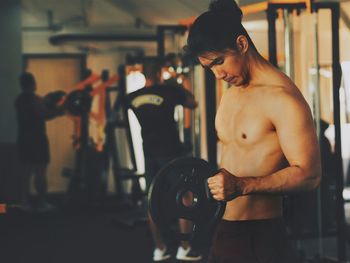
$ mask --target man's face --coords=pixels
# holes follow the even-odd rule
[[[222,79],[232,85],[239,86],[249,83],[249,78],[248,69],[244,62],[244,58],[239,52],[232,50],[222,52],[208,52],[198,57],[200,64],[205,68],[211,69],[217,79]]]

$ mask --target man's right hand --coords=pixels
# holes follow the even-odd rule
[[[216,174],[208,179],[208,186],[211,193],[214,199],[218,201],[229,201],[243,194],[244,186],[244,179],[236,176],[232,174],[222,167]]]

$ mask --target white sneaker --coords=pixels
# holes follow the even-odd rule
[[[163,261],[169,259],[171,256],[167,249],[167,248],[162,249],[156,248],[155,249],[153,255],[153,261],[157,262],[158,261]]]
[[[176,258],[177,260],[188,261],[198,261],[202,259],[202,256],[193,249],[191,247],[187,247],[186,249],[181,246],[179,246],[177,251]]]

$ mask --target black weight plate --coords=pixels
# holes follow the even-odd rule
[[[220,202],[208,197],[207,188],[207,180],[210,176],[214,175],[216,171],[203,159],[188,157],[174,160],[161,169],[155,177],[150,187],[148,196],[149,202],[149,212],[154,222],[163,233],[174,232],[175,226],[178,222],[178,218],[184,218],[193,222],[194,228],[191,234],[195,235],[199,232],[209,230],[222,216],[224,212],[226,204],[225,202]],[[191,206],[185,206],[182,202],[182,194],[189,191],[193,193],[193,202]],[[169,233],[173,236],[180,233]]]
[[[53,109],[58,106],[57,105],[66,95],[67,94],[63,91],[54,91],[49,93],[43,98],[47,108],[49,109]]]
[[[88,90],[75,90],[70,93],[67,96],[65,100],[64,106],[67,111],[71,114],[77,116],[85,114],[89,112],[91,107],[92,99],[91,95],[89,94]]]

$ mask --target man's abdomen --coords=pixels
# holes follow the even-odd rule
[[[278,196],[264,195],[251,195],[249,196],[241,196],[231,201],[227,202],[227,204],[223,219],[231,221],[234,220],[247,220],[268,219],[273,218],[282,217],[282,197]]]

